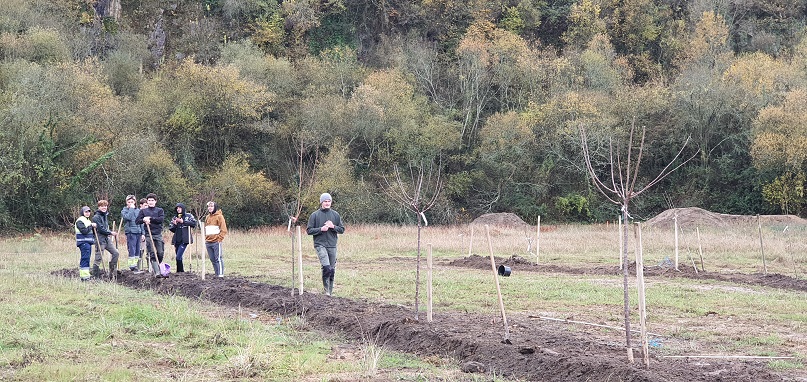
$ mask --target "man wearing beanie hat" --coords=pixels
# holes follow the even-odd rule
[[[340,215],[335,211],[331,209],[332,199],[330,193],[323,193],[320,197],[320,209],[312,213],[308,221],[307,232],[309,235],[313,235],[314,247],[322,267],[322,277],[325,294],[331,296],[334,284],[335,269],[337,258],[337,246],[338,234],[343,234],[345,229],[342,223]]]

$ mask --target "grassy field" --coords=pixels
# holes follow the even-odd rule
[[[201,301],[157,295],[100,282],[85,283],[49,275],[52,270],[77,267],[79,253],[69,232],[6,238],[0,244],[0,317],[7,325],[0,335],[0,378],[11,380],[155,380],[168,378],[187,381],[228,380],[436,380],[490,380],[461,373],[453,362],[398,354],[372,343],[348,344],[336,335],[305,331],[305,318],[274,317],[266,313],[228,309]],[[803,362],[807,351],[807,301],[800,292],[711,281],[661,277],[647,279],[648,330],[657,336],[659,355],[711,354],[795,357],[771,362],[770,367],[790,373],[805,374]],[[385,226],[350,226],[341,238],[335,292],[337,297],[364,298],[413,307],[417,227]],[[507,314],[531,314],[618,326],[622,325],[622,282],[619,276],[524,272],[514,269],[511,277],[500,279]],[[425,227],[421,239],[424,259],[429,244],[436,263],[434,272],[435,312],[466,311],[498,315],[498,304],[491,271],[451,267],[444,264],[472,253],[489,256],[485,227],[459,227]],[[292,239],[284,227],[232,232],[224,243],[226,272],[285,286],[292,286]],[[585,267],[619,264],[617,233],[614,225],[566,226],[543,226],[538,263]],[[757,227],[730,230],[700,229],[700,240],[706,271],[754,273],[764,271]],[[802,279],[807,261],[804,227],[763,227],[762,240],[768,271]],[[497,257],[519,256],[535,261],[535,227],[524,229],[490,228],[490,245]],[[646,229],[642,233],[646,267],[674,258],[673,232]],[[321,287],[320,270],[308,236],[302,238],[305,289],[318,294]],[[690,258],[700,261],[696,232],[685,228],[679,239],[679,266],[692,266]],[[548,323],[561,329],[618,341],[625,337],[617,331],[581,325]],[[633,325],[637,324],[635,293],[632,289]],[[167,256],[173,266],[173,248],[167,247]],[[198,270],[202,262],[191,260],[192,270]],[[198,253],[193,246],[185,256]]]

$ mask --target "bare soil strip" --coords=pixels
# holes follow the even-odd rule
[[[168,279],[156,279],[146,274],[136,275],[125,272],[116,281],[131,288],[152,290],[157,293],[201,299],[230,307],[240,307],[265,311],[273,314],[301,316],[311,329],[327,332],[338,332],[350,340],[358,342],[372,342],[385,348],[422,356],[438,356],[455,358],[465,370],[514,379],[537,381],[746,381],[790,381],[794,379],[778,375],[768,370],[760,360],[696,360],[659,358],[651,355],[651,366],[649,370],[627,363],[624,346],[578,333],[574,334],[558,330],[556,326],[520,315],[508,316],[511,345],[503,343],[503,330],[499,317],[455,312],[436,314],[433,322],[415,321],[413,311],[407,308],[369,301],[326,296],[307,292],[300,296],[292,296],[289,288],[255,282],[243,277],[211,278],[203,281],[193,274],[173,274]],[[64,269],[53,273],[65,277],[78,277],[75,270]]]

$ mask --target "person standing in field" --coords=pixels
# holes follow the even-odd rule
[[[222,242],[228,232],[225,219],[217,204],[210,200],[207,204],[208,215],[205,220],[205,244],[207,252],[212,263],[217,277],[224,277],[224,268],[222,248]]]
[[[152,272],[156,277],[162,277],[159,264],[163,262],[164,254],[164,241],[162,235],[164,216],[164,210],[156,206],[157,200],[157,195],[153,193],[149,193],[146,197],[147,205],[146,209],[141,209],[135,222],[144,225],[146,238],[146,248],[149,255],[149,260],[151,264]]]
[[[91,210],[89,206],[83,206],[81,209],[81,214],[74,224],[74,230],[76,234],[76,244],[80,251],[79,274],[81,280],[86,281],[92,278],[90,271],[90,261],[92,250],[92,246],[95,242],[93,228],[97,225],[90,220]]]
[[[128,195],[126,198],[126,206],[121,210],[121,214],[124,224],[124,230],[126,239],[128,255],[128,260],[127,265],[132,272],[141,273],[138,266],[141,253],[141,246],[142,234],[141,225],[136,224],[136,220],[139,213],[140,209],[136,207],[136,199],[134,195]]]
[[[339,214],[331,208],[332,200],[330,193],[323,193],[320,197],[320,209],[311,214],[307,226],[307,231],[308,235],[313,235],[314,248],[322,267],[322,278],[326,296],[331,296],[334,284],[335,269],[337,261],[337,246],[338,234],[343,234],[345,230]]]
[[[93,264],[93,271],[99,276],[101,272],[98,266],[103,260],[103,251],[106,250],[112,255],[109,263],[109,278],[117,277],[117,269],[119,257],[119,253],[109,236],[115,236],[118,234],[110,230],[108,219],[108,210],[109,204],[107,200],[99,200],[97,203],[98,209],[93,216],[92,220],[95,225],[96,232],[98,241],[99,241]]]
[[[169,231],[173,232],[172,244],[175,246],[176,260],[176,272],[184,272],[183,255],[188,244],[193,243],[193,237],[191,233],[191,229],[197,226],[197,222],[193,215],[187,212],[184,204],[178,203],[175,208],[175,215],[173,216],[169,225]]]
[[[141,223],[137,225],[140,227],[141,236],[140,241],[140,250],[138,262],[138,269],[144,269],[144,267],[140,260],[145,258],[145,248],[146,250],[145,241],[146,229],[144,224]],[[148,206],[147,199],[142,197],[139,201],[139,210],[145,210]],[[150,265],[145,265],[145,268],[148,269]]]

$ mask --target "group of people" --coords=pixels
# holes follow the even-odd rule
[[[163,228],[166,220],[165,211],[157,205],[157,194],[151,193],[139,200],[139,208],[135,206],[136,200],[134,195],[126,196],[126,205],[121,211],[121,219],[126,239],[128,255],[127,267],[134,273],[143,273],[140,260],[144,249],[148,254],[149,270],[157,277],[168,277],[168,267],[164,262],[164,251]],[[108,200],[99,200],[94,214],[89,206],[81,207],[81,214],[75,222],[76,244],[80,251],[79,276],[84,281],[101,277],[104,273],[99,266],[103,267],[103,251],[109,252],[111,256],[108,266],[109,270],[108,277],[115,278],[120,272],[117,268],[120,255],[116,247],[118,233],[110,229],[108,218]],[[205,246],[216,276],[224,277],[224,263],[221,243],[227,234],[226,220],[215,202],[211,201],[207,203],[208,214],[205,220]],[[194,237],[192,230],[197,227],[198,221],[186,208],[184,204],[178,203],[175,207],[168,224],[168,230],[174,233],[172,240],[176,253],[176,272],[184,272],[183,255],[188,245],[193,243]],[[96,250],[92,268],[90,262],[93,244]]]
[[[149,255],[151,272],[157,277],[167,277],[167,272],[162,272],[164,255],[163,227],[166,217],[163,209],[157,206],[157,196],[152,192],[139,201],[139,208],[135,206],[135,195],[127,195],[126,206],[120,211],[125,231],[128,254],[128,268],[135,273],[142,273],[140,261],[143,242]],[[109,278],[116,277],[119,253],[111,238],[117,240],[117,233],[110,229],[108,221],[108,201],[100,200],[97,204],[98,208],[90,220],[92,211],[88,205],[81,208],[81,214],[75,222],[76,241],[81,253],[79,268],[79,275],[82,280],[88,280],[94,277],[101,277],[102,253],[105,249],[112,255],[109,264]],[[337,246],[338,234],[344,233],[345,228],[338,213],[331,209],[332,199],[330,193],[323,193],[320,197],[320,208],[311,214],[307,226],[307,234],[313,236],[314,248],[321,265],[323,286],[325,294],[331,296],[333,289],[337,255]],[[211,201],[206,204],[208,214],[205,220],[205,247],[217,277],[224,277],[224,264],[222,254],[222,243],[227,233],[226,221],[216,202]],[[176,250],[176,272],[184,272],[183,254],[188,245],[194,243],[192,229],[198,226],[197,219],[187,211],[184,204],[178,202],[170,219],[168,230],[174,233],[172,243]],[[90,266],[90,260],[93,244],[97,244],[92,270]]]

